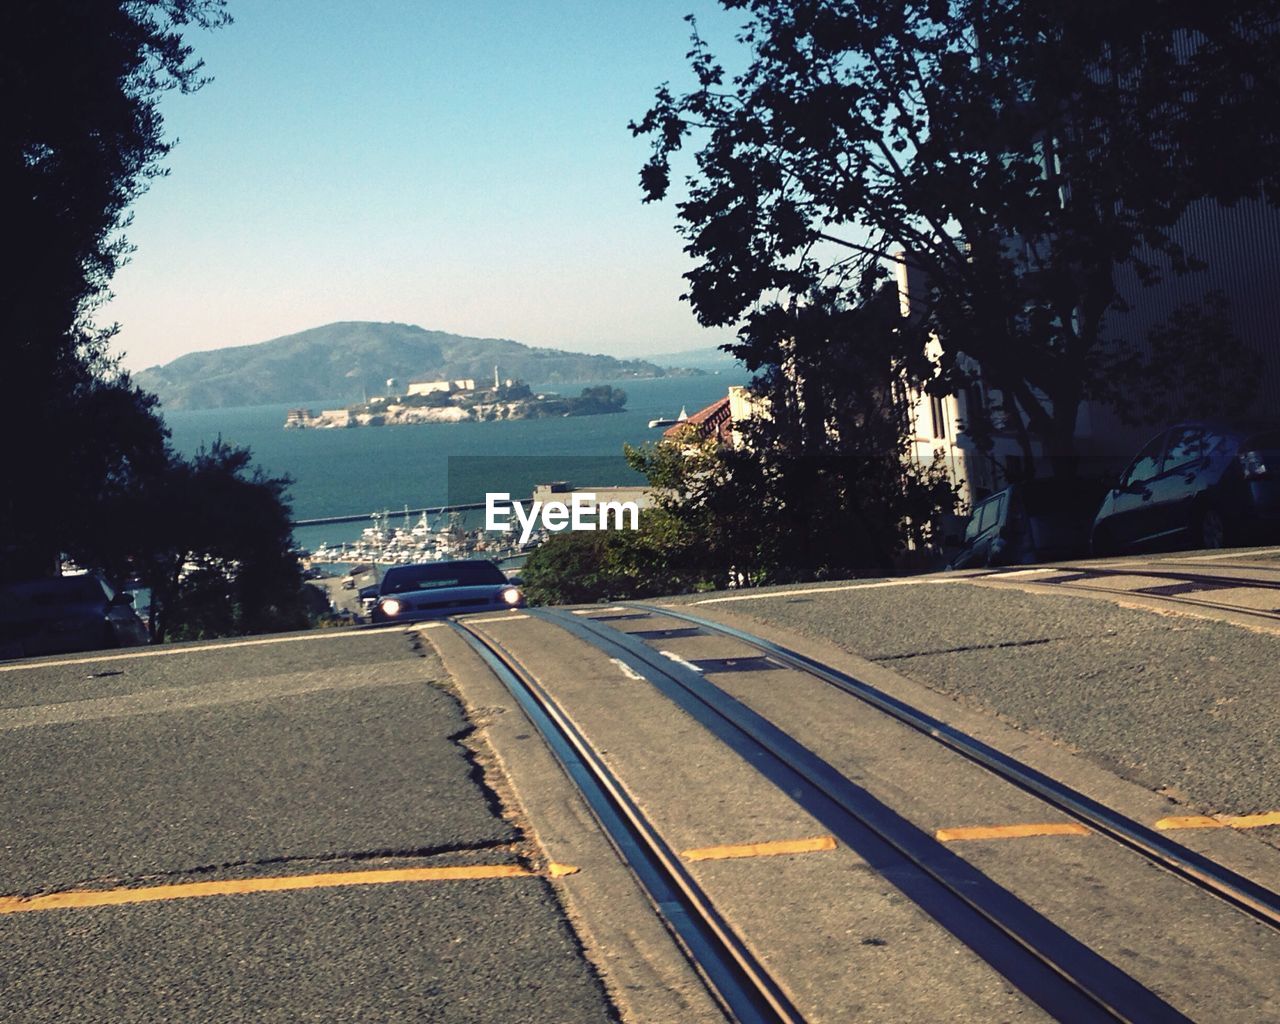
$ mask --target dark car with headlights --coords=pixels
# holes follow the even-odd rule
[[[132,596],[117,592],[100,575],[89,573],[0,585],[0,657],[12,658],[138,645],[148,642],[147,630],[134,610]]]
[[[1103,555],[1132,551],[1214,548],[1243,543],[1268,543],[1280,541],[1280,425],[1273,423],[1186,422],[1169,428],[1146,443],[1105,498],[1095,520],[1092,535],[1093,553]]]
[[[378,598],[371,611],[371,621],[383,623],[411,621],[477,612],[514,609],[525,606],[523,594],[493,562],[485,560],[456,560],[393,567],[386,570],[380,584]]]

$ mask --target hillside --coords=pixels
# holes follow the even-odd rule
[[[512,340],[465,337],[399,323],[343,322],[324,326],[256,344],[188,354],[164,365],[149,368],[134,375],[135,383],[159,396],[166,409],[187,409],[330,401],[342,405],[385,393],[387,379],[395,378],[400,389],[413,380],[473,378],[490,381],[496,363],[503,378],[515,378],[539,385],[695,373],[700,371],[666,369],[651,362],[528,347]]]

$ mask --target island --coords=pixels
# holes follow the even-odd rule
[[[408,381],[439,382],[470,378],[487,384],[498,364],[504,378],[538,382],[541,388],[574,393],[577,388],[598,382],[702,375],[701,369],[661,366],[645,360],[527,346],[513,340],[462,336],[406,324],[349,321],[325,325],[255,344],[188,353],[166,364],[137,372],[133,381],[158,397],[166,411],[268,405],[337,409],[355,403],[367,403],[370,396],[398,394]]]
[[[285,429],[325,429],[427,423],[512,420],[607,414],[623,411],[626,400],[626,392],[608,385],[585,387],[576,398],[550,393],[534,393],[527,383],[513,379],[495,380],[492,386],[477,387],[475,379],[425,381],[410,383],[405,394],[392,397],[379,397],[339,409],[316,412],[301,407],[289,410],[284,425]]]

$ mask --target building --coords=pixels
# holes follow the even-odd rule
[[[664,440],[683,442],[698,442],[715,436],[722,444],[734,444],[733,423],[731,413],[731,398],[727,396],[665,429],[662,436]]]
[[[1244,401],[1224,414],[1274,419],[1280,416],[1280,290],[1280,212],[1260,201],[1247,201],[1228,208],[1211,201],[1200,201],[1189,209],[1171,231],[1174,240],[1206,263],[1205,269],[1184,274],[1168,273],[1158,285],[1142,286],[1131,271],[1121,268],[1121,283],[1130,309],[1110,314],[1105,322],[1107,334],[1151,356],[1146,334],[1181,306],[1201,303],[1210,292],[1219,291],[1228,301],[1232,329],[1246,350],[1258,359],[1257,393],[1252,403]],[[1023,450],[1009,424],[995,420],[991,451],[982,451],[964,428],[980,403],[988,412],[1002,405],[1000,393],[984,384],[977,363],[969,363],[979,382],[961,394],[938,397],[919,393],[911,396],[911,457],[925,465],[940,456],[964,503],[980,500],[1022,474]],[[1076,448],[1083,472],[1096,477],[1120,473],[1143,444],[1165,424],[1132,425],[1123,421],[1109,405],[1087,400],[1080,404],[1076,424]],[[920,291],[920,282],[900,259],[895,265],[902,316],[912,316],[912,293]],[[1033,439],[1032,454],[1042,461],[1044,448]]]
[[[633,502],[641,512],[656,505],[654,490],[647,485],[634,485],[587,487],[576,487],[566,480],[536,485],[532,495],[533,501],[545,504],[550,501],[570,503],[574,494],[593,494],[597,504]]]
[[[415,382],[410,382],[406,393],[408,397],[440,393],[449,394],[457,392],[467,392],[476,390],[474,379],[461,379],[457,380],[438,380]]]

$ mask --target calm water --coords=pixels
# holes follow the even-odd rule
[[[647,428],[650,418],[676,416],[684,405],[690,414],[724,396],[729,385],[746,383],[746,371],[726,371],[701,377],[600,382],[624,388],[628,397],[626,410],[620,414],[505,422],[413,425],[329,430],[282,430],[287,405],[171,412],[165,414],[176,450],[188,455],[217,439],[252,449],[256,463],[273,475],[287,474],[295,480],[291,492],[295,518],[302,519],[484,500],[485,491],[507,491],[518,497],[528,495],[535,483],[565,478],[577,485],[605,486],[637,481],[620,457],[623,444],[655,440],[662,431]],[[359,537],[360,523],[299,530],[298,541],[307,547]],[[584,384],[558,389],[574,396]]]

